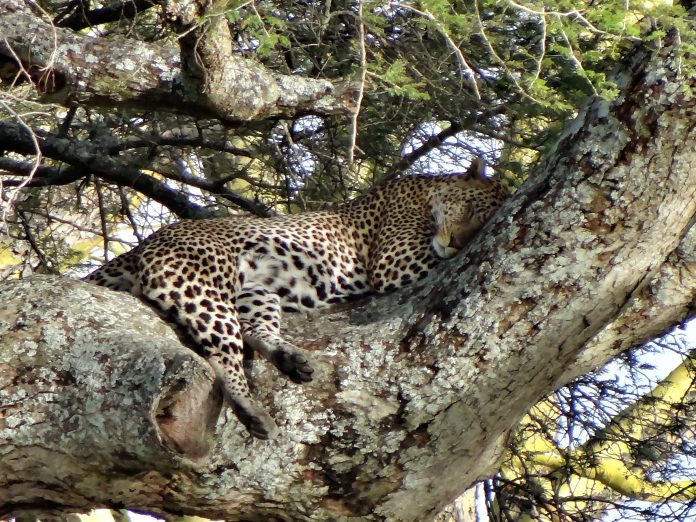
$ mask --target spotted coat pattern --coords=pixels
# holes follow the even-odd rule
[[[280,312],[318,308],[369,292],[388,292],[424,278],[440,259],[453,256],[478,231],[509,194],[502,184],[483,177],[483,163],[476,160],[466,174],[431,177],[408,177],[387,183],[368,194],[331,210],[269,218],[241,217],[177,222],[158,231],[133,250],[117,257],[85,278],[89,282],[141,296],[184,328],[206,357],[222,382],[225,395],[251,434],[262,439],[277,435],[277,427],[269,415],[252,398],[242,366],[244,341],[297,383],[310,382],[313,370],[306,352],[283,340],[280,334]]]

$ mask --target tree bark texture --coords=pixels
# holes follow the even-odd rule
[[[80,35],[68,29],[54,27],[43,13],[33,12],[24,0],[0,0],[0,61],[19,65],[18,77],[29,76],[43,94],[45,100],[68,106],[74,104],[172,111],[202,116],[207,115],[229,121],[251,121],[265,118],[290,117],[303,113],[328,114],[349,114],[353,109],[353,87],[348,84],[335,85],[328,81],[273,73],[251,59],[245,59],[232,52],[231,38],[222,12],[211,17],[212,22],[195,30],[205,58],[220,52],[219,59],[202,62],[211,68],[192,74],[191,67],[181,67],[181,57],[186,65],[201,59],[187,44],[193,36],[189,34],[183,41],[181,52],[175,48],[122,38],[105,38]],[[166,15],[177,27],[189,30],[189,26],[176,25],[176,11],[190,10],[195,3],[164,2],[168,8]],[[186,22],[193,25],[206,13],[202,10],[188,13],[200,17]],[[228,34],[220,35],[223,24]]]
[[[425,520],[473,483],[494,473],[509,431],[536,401],[572,377],[596,368],[627,347],[649,340],[693,313],[696,294],[696,100],[689,93],[695,82],[681,75],[673,48],[636,52],[626,65],[621,96],[613,102],[597,99],[588,104],[545,161],[464,252],[423,285],[310,317],[287,315],[287,339],[314,353],[318,368],[314,382],[301,387],[287,382],[263,361],[253,362],[255,392],[277,421],[283,435],[272,442],[251,441],[226,407],[221,407],[207,364],[182,347],[156,318],[132,298],[77,282],[40,278],[2,286],[0,362],[0,515],[43,506],[81,510],[100,505],[186,513],[230,520]]]

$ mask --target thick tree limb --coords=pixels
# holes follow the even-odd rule
[[[337,112],[333,107],[337,105],[343,112],[353,109],[352,100],[354,88],[347,85],[335,86],[326,81],[283,75],[273,75],[261,65],[243,58],[233,51],[233,41],[225,14],[226,2],[218,0],[163,0],[162,5],[164,15],[179,35],[182,65],[182,86],[188,97],[194,100],[214,113],[239,113],[241,120],[252,120],[299,113],[298,107],[321,114]]]
[[[12,61],[19,57],[22,68],[29,73],[48,101],[68,105],[75,103],[86,106],[133,107],[216,117],[228,121],[249,121],[267,118],[289,117],[304,113],[327,114],[348,114],[351,110],[353,89],[348,85],[335,85],[327,81],[271,73],[253,60],[245,59],[225,47],[225,62],[209,72],[202,72],[208,80],[203,91],[197,80],[182,74],[178,50],[128,39],[102,38],[80,35],[66,29],[56,27],[30,10],[24,0],[0,0],[0,56]]]
[[[92,288],[73,282],[43,277],[28,287],[0,290],[3,300],[0,311],[0,433],[1,449],[8,476],[21,479],[4,483],[0,494],[1,518],[10,510],[27,508],[37,510],[76,506],[84,502],[101,502],[95,498],[89,499],[74,482],[83,480],[73,473],[98,466],[115,480],[107,489],[129,491],[126,477],[167,462],[185,468],[194,466],[197,459],[208,453],[213,426],[222,400],[212,390],[214,380],[209,367],[192,353],[181,349],[174,332],[162,321],[151,322],[148,308],[134,301],[120,311],[112,310],[109,294],[91,295]],[[55,303],[45,308],[33,292],[40,288],[46,300]],[[19,400],[15,393],[18,384],[29,393]],[[56,482],[49,469],[60,470],[62,484]],[[91,309],[84,315],[86,303]],[[155,488],[156,479],[147,489]],[[52,363],[46,357],[57,357]]]
[[[696,101],[690,94],[694,79],[682,77],[669,47],[653,53],[635,53],[625,71],[622,96],[613,102],[594,100],[567,131],[556,149],[469,247],[422,286],[314,317],[289,316],[286,338],[313,352],[319,364],[315,381],[306,386],[291,385],[261,361],[254,362],[256,393],[278,422],[284,436],[272,442],[250,442],[232,414],[220,419],[214,430],[206,428],[217,411],[214,393],[208,394],[209,373],[204,364],[173,341],[159,342],[161,326],[129,297],[71,282],[42,279],[3,285],[0,318],[0,413],[0,482],[0,515],[46,503],[77,510],[104,504],[175,511],[231,520],[423,520],[471,484],[495,471],[507,435],[528,408],[574,373],[605,363],[618,350],[656,336],[694,311],[693,230],[696,208]],[[215,446],[206,452],[205,439]]]
[[[670,255],[667,262],[660,267],[655,277],[651,278],[644,286],[634,292],[632,300],[627,304],[617,318],[588,342],[580,357],[566,370],[559,382],[566,382],[600,366],[606,353],[617,354],[638,344],[647,342],[655,337],[655,331],[666,331],[674,325],[675,317],[690,318],[696,316],[696,221],[692,221],[679,245]]]

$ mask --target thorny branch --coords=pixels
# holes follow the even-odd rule
[[[463,53],[457,44],[452,38],[445,27],[441,23],[428,9],[422,10],[406,3],[395,3],[393,7],[403,8],[407,9],[429,21],[433,24],[435,28],[442,36],[455,57],[460,70],[460,74],[465,78],[476,98],[479,102],[482,98],[476,79],[476,76]]]

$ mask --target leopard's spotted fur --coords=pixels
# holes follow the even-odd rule
[[[239,417],[253,435],[265,439],[278,433],[274,421],[252,399],[242,366],[243,341],[259,352],[295,382],[310,382],[313,371],[306,353],[283,340],[279,334],[281,310],[312,309],[372,291],[387,292],[424,278],[440,259],[453,256],[479,230],[509,194],[502,184],[483,177],[483,162],[477,159],[466,174],[431,177],[409,177],[387,183],[368,194],[332,210],[268,218],[244,217],[179,222],[161,229],[131,251],[116,258],[86,277],[90,282],[139,295],[170,316],[188,332],[213,367]]]

